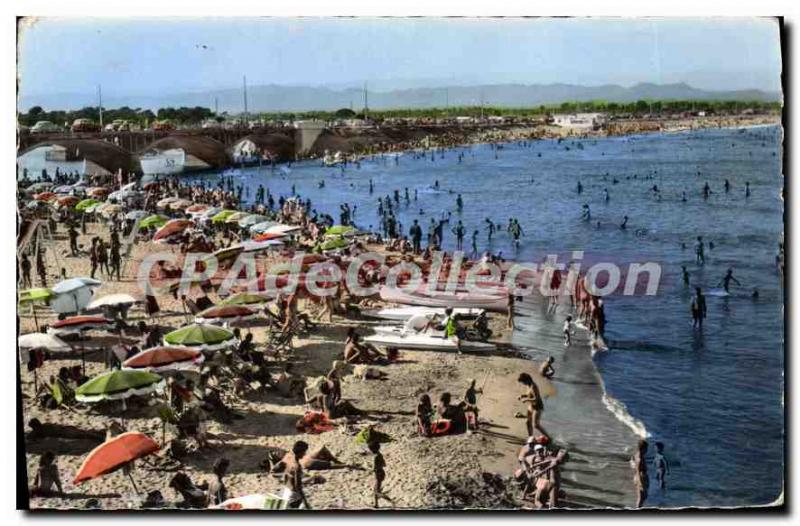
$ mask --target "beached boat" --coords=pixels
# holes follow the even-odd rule
[[[403,328],[391,326],[387,327],[377,327],[376,334],[365,337],[364,341],[379,347],[413,350],[427,350],[456,352],[458,348],[455,338],[448,338],[441,335],[426,333],[403,333]],[[471,352],[488,352],[496,349],[495,345],[489,343],[461,340],[461,350]]]
[[[394,287],[382,286],[380,290],[380,297],[383,301],[401,304],[434,307],[446,307],[475,308],[484,309],[496,312],[505,312],[507,308],[507,298],[500,295],[478,294],[467,292],[449,292],[441,291],[407,292]]]
[[[145,176],[178,174],[183,172],[186,159],[185,151],[182,149],[168,149],[170,150],[148,152],[140,156],[140,162],[142,171]]]
[[[406,306],[406,307],[387,308],[366,310],[362,311],[361,314],[368,317],[392,321],[404,322],[414,316],[420,315],[429,316],[437,315],[441,316],[445,316],[445,308],[439,307]],[[453,308],[453,313],[463,318],[469,318],[476,317],[483,313],[485,309],[471,308],[459,308]]]

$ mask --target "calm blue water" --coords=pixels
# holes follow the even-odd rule
[[[357,205],[355,220],[361,227],[377,226],[377,196],[401,190],[400,222],[406,230],[415,217],[426,228],[431,216],[451,209],[454,221],[461,219],[469,231],[481,229],[479,250],[501,251],[509,258],[539,261],[548,253],[558,253],[565,262],[572,250],[585,250],[585,261],[602,260],[620,263],[655,261],[663,266],[661,287],[656,297],[611,297],[607,302],[609,351],[595,357],[609,393],[626,405],[633,416],[643,422],[653,439],[663,441],[672,470],[664,493],[652,486],[648,504],[674,506],[726,506],[771,503],[782,489],[783,459],[783,289],[775,265],[775,253],[783,226],[782,203],[777,196],[782,185],[779,128],[773,127],[573,141],[538,141],[531,148],[509,143],[496,152],[487,144],[420,159],[405,153],[396,165],[393,159],[369,161],[343,171],[310,162],[295,164],[289,170],[245,169],[236,181],[250,187],[250,199],[262,183],[275,195],[290,196],[292,184],[300,195],[311,198],[314,209],[339,217],[339,203]],[[743,286],[733,286],[731,297],[709,296],[707,325],[702,335],[692,331],[689,312],[691,292],[681,281],[680,265],[687,265],[693,286],[715,287],[729,266]],[[499,233],[488,246],[483,228],[486,216],[504,226],[510,217],[518,218],[525,232],[521,248],[515,252],[506,233]],[[698,234],[715,244],[703,269],[694,264],[693,241]],[[581,204],[591,205],[592,223],[580,220]],[[454,192],[462,193],[466,210],[457,215]],[[706,180],[714,192],[706,202],[700,193]],[[626,232],[617,228],[624,215],[631,217]],[[401,197],[407,186],[413,201],[406,207]],[[657,202],[650,190],[657,183],[663,198]],[[445,234],[445,249],[453,249],[454,235]],[[746,200],[743,184],[749,180],[753,194]],[[202,175],[193,180],[216,181],[217,175]],[[754,287],[761,293],[757,302],[749,297]],[[727,177],[733,188],[725,195],[723,183]],[[575,189],[579,179],[585,188],[580,196]],[[376,186],[373,196],[368,192],[370,177]],[[437,179],[443,192],[429,190]],[[604,202],[603,188],[610,190],[610,202]],[[462,163],[457,163],[457,151],[466,153]],[[327,183],[324,191],[317,188],[321,179]]]

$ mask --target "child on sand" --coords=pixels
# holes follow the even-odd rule
[[[378,504],[379,498],[383,498],[388,501],[392,502],[390,498],[382,491],[382,484],[386,477],[385,468],[386,464],[383,456],[380,451],[380,442],[369,442],[369,449],[373,454],[373,472],[375,476],[374,495],[374,507],[378,509]]]

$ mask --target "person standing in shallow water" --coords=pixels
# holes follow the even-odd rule
[[[693,321],[693,328],[698,328],[702,331],[703,324],[703,320],[706,316],[707,312],[705,298],[700,287],[696,287],[696,293],[691,304],[691,310]]]

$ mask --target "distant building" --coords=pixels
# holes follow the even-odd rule
[[[566,128],[588,130],[602,128],[607,122],[607,115],[602,113],[575,113],[571,114],[553,114],[553,124]]]

